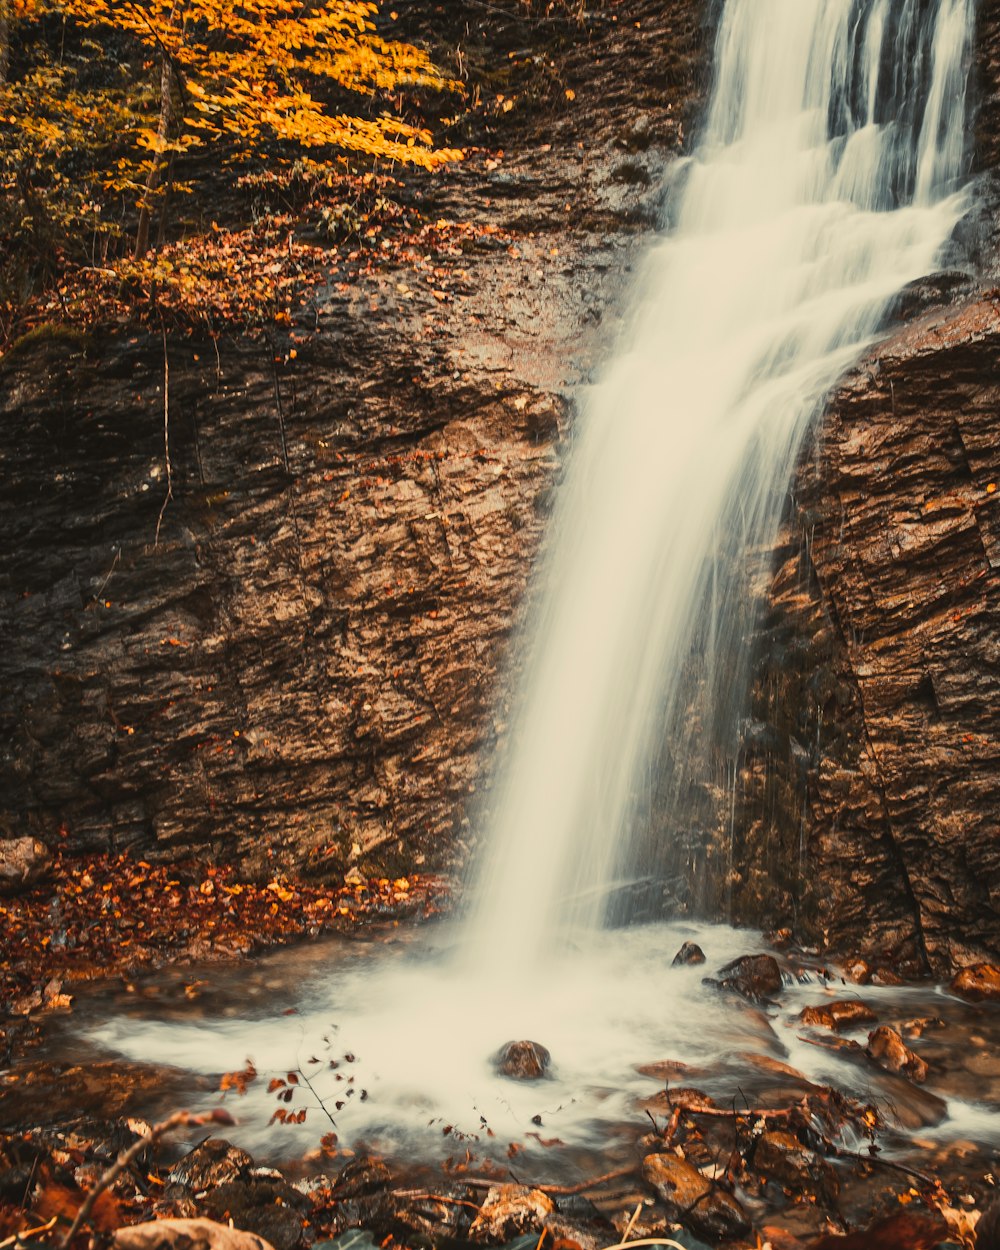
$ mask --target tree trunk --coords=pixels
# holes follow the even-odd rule
[[[145,190],[140,206],[134,255],[137,260],[148,252],[153,202],[164,172],[168,167],[168,162],[163,159],[162,152],[156,152],[146,183]],[[164,52],[161,65],[160,108],[157,137],[161,145],[169,140],[173,128],[175,88],[177,84],[176,75],[169,58]]]
[[[8,79],[10,58],[11,18],[11,0],[0,0],[0,88],[6,85]]]

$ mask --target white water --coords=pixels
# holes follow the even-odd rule
[[[887,306],[901,287],[931,270],[965,205],[956,190],[964,156],[965,79],[973,10],[968,0],[729,0],[717,38],[715,86],[704,141],[686,169],[675,230],[648,254],[633,320],[614,364],[585,398],[529,626],[531,653],[474,893],[469,944],[473,964],[523,969],[575,931],[598,932],[615,885],[649,870],[649,848],[636,838],[653,793],[681,796],[694,752],[692,726],[712,720],[733,741],[743,699],[737,661],[749,626],[746,587],[730,569],[771,544],[797,452],[826,391],[882,326]],[[702,703],[693,707],[689,673],[695,660]],[[728,567],[717,554],[736,551]]]
[[[530,1133],[534,1114],[565,1142],[587,1141],[595,1128],[635,1117],[634,1096],[655,1089],[636,1075],[635,1065],[667,1057],[711,1065],[742,1049],[787,1056],[819,1080],[840,1062],[701,987],[701,969],[670,969],[670,958],[691,929],[671,924],[601,933],[613,884],[644,870],[629,837],[647,806],[654,768],[659,793],[682,792],[691,695],[680,678],[695,651],[709,718],[731,733],[742,697],[732,661],[748,625],[741,584],[716,557],[718,548],[748,552],[768,548],[802,437],[828,388],[879,330],[898,289],[931,270],[965,205],[958,186],[963,161],[965,80],[973,0],[727,0],[718,36],[716,82],[702,145],[685,167],[675,204],[676,228],[647,255],[631,327],[614,362],[586,398],[543,569],[512,750],[496,789],[496,810],[465,926],[453,940],[460,953],[345,958],[303,989],[297,1018],[237,1016],[204,1024],[119,1018],[89,1036],[132,1057],[218,1072],[252,1058],[261,1071],[284,1072],[316,1058],[356,1054],[356,1087],[368,1090],[336,1112],[340,1134],[392,1151],[415,1142],[454,1149],[444,1124],[482,1135],[481,1115],[502,1142]],[[553,1080],[526,1087],[497,1079],[489,1060],[502,1043],[517,1036],[537,1038],[554,1052]],[[714,968],[755,945],[754,936],[715,926],[697,931]],[[272,1099],[258,1092],[241,1139],[256,1149],[267,1137]],[[337,1098],[342,1068],[323,1071],[322,1095]],[[801,1006],[792,990],[783,1023]]]

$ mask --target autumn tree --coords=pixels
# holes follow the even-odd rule
[[[152,220],[172,189],[179,193],[197,190],[199,172],[259,159],[274,167],[295,162],[299,168],[322,169],[336,151],[433,168],[460,154],[434,148],[429,132],[383,110],[391,94],[415,88],[445,89],[451,86],[421,49],[381,37],[376,27],[377,6],[369,0],[209,0],[0,0],[0,192],[17,206],[0,226],[12,245],[28,230],[40,265],[59,252],[47,240],[91,237],[89,262],[102,265],[122,253],[126,229],[132,232],[131,252],[140,257],[150,248]]]

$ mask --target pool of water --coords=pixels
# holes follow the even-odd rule
[[[279,951],[251,963],[164,972],[130,985],[95,986],[80,995],[73,1016],[54,1028],[46,1044],[49,1057],[78,1061],[115,1057],[170,1070],[173,1107],[180,1090],[194,1111],[225,1103],[239,1123],[225,1135],[260,1159],[280,1162],[309,1157],[325,1134],[336,1133],[336,1150],[372,1150],[385,1156],[436,1163],[470,1153],[479,1160],[517,1158],[522,1173],[600,1170],[667,1110],[663,1083],[698,1087],[724,1105],[787,1105],[802,1094],[804,1081],[830,1085],[881,1108],[887,1120],[886,1148],[960,1140],[1000,1149],[1000,1013],[992,1006],[967,1004],[938,986],[864,987],[843,983],[835,969],[778,954],[787,984],[772,1006],[756,1006],[703,983],[730,959],[767,949],[759,934],[718,925],[656,924],[589,936],[519,975],[497,971],[488,977],[467,970],[456,947],[459,930],[445,923],[408,935],[396,929],[352,940],[332,939]],[[802,1007],[857,997],[899,1031],[930,1066],[923,1087],[883,1071],[860,1054],[829,1049],[837,1036],[864,1044],[871,1024],[838,1034],[802,1027]],[[507,1041],[525,1038],[541,1043],[552,1055],[545,1078],[525,1083],[498,1075],[494,1056]],[[242,1095],[219,1091],[222,1074],[245,1069],[249,1061],[257,1073]],[[698,942],[708,956],[705,965],[673,967],[672,958],[684,940]]]

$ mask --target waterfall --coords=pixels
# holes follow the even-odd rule
[[[645,257],[628,331],[602,378],[581,397],[567,470],[538,572],[508,753],[493,787],[492,810],[471,890],[465,947],[472,964],[522,969],[575,933],[597,931],[613,917],[616,886],[648,871],[651,848],[641,832],[656,795],[670,807],[692,785],[695,747],[715,734],[734,740],[746,693],[746,637],[752,625],[747,579],[773,541],[802,441],[829,388],[880,331],[899,289],[932,270],[966,203],[959,186],[965,158],[965,98],[974,0],[726,0],[716,38],[714,84],[701,146],[674,176],[673,225]]]

